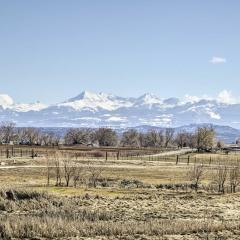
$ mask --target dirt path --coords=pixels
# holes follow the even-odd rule
[[[151,156],[149,157],[165,156],[176,155],[187,154],[185,153],[196,151],[193,149],[187,148],[183,148],[185,149],[182,149],[171,151],[159,153],[150,155],[144,155],[141,157],[148,157]]]

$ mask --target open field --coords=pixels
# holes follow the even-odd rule
[[[78,156],[71,149],[71,154],[62,153],[58,151],[54,154],[39,154],[33,157],[29,156],[9,156],[9,158],[2,156],[0,170],[0,183],[1,187],[0,200],[0,230],[2,239],[104,239],[225,239],[239,239],[240,233],[240,205],[238,187],[236,193],[230,193],[230,186],[227,178],[225,185],[225,194],[218,193],[216,184],[214,180],[220,166],[225,166],[228,170],[238,165],[240,155],[229,153],[204,154],[187,152],[178,155],[174,154],[159,155],[154,152],[146,157],[146,154],[116,159],[115,157],[105,158]],[[196,165],[203,166],[204,172],[197,193],[192,186],[188,174]],[[65,168],[71,170],[78,169],[78,180],[74,188],[74,175],[70,176],[70,185],[66,188]],[[56,187],[56,173],[58,168],[56,163],[61,163],[59,168],[62,181]],[[66,158],[69,165],[63,165]],[[93,181],[93,175],[97,178]]]

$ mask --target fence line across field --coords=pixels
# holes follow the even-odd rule
[[[57,152],[67,155],[76,160],[92,160],[97,159],[106,160],[137,160],[150,161],[169,162],[177,165],[184,164],[188,165],[193,164],[216,165],[222,163],[229,165],[240,165],[240,154],[219,154],[215,156],[213,154],[208,157],[199,155],[198,157],[194,156],[190,154],[174,155],[167,155],[163,156],[159,155],[155,155],[152,153],[157,151],[156,150],[152,151],[148,149],[140,150],[133,149],[131,150],[127,150],[117,149],[106,151],[106,149],[93,149],[86,151],[79,150],[75,151],[71,149],[66,149],[44,148],[18,147],[12,146],[4,147],[0,146],[0,159],[3,160],[14,158],[30,158],[34,159],[37,157],[52,157]],[[161,152],[161,150],[158,151]]]

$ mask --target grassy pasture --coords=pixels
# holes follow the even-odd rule
[[[207,191],[202,187],[198,193],[190,189],[177,188],[177,189],[158,188],[159,185],[179,185],[189,183],[188,173],[195,163],[204,165],[204,176],[200,184],[207,185],[212,182],[218,164],[225,165],[229,168],[238,163],[240,155],[219,153],[213,154],[189,153],[180,155],[156,156],[156,152],[152,152],[152,157],[145,154],[121,158],[109,157],[106,161],[104,158],[75,156],[75,152],[71,150],[72,156],[71,161],[81,168],[81,176],[88,176],[89,167],[102,168],[101,180],[95,189],[83,182],[76,187],[65,187],[64,176],[62,176],[62,186],[55,186],[55,180],[54,155],[39,154],[35,157],[27,156],[12,156],[8,158],[1,157],[0,178],[1,193],[0,198],[0,239],[56,239],[172,239],[180,240],[187,239],[239,239],[240,231],[240,208],[239,193],[232,194],[228,193],[222,195],[214,191]],[[50,178],[49,186],[47,186],[47,173],[48,169]],[[63,159],[67,155],[61,155]],[[51,167],[47,168],[48,163]]]

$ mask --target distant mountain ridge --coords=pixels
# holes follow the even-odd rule
[[[5,95],[0,95],[0,121],[14,121],[19,126],[57,127],[91,127],[108,126],[116,128],[125,128],[146,125],[158,127],[179,127],[184,125],[208,123],[218,125],[229,126],[235,128],[240,129],[240,104],[227,103],[214,99],[208,99],[204,98],[200,99],[181,100],[177,98],[172,98],[164,99],[152,94],[148,93],[136,98],[132,97],[128,98],[116,96],[112,94],[102,93],[96,93],[85,91],[77,96],[61,102],[47,106],[38,102],[30,104],[15,104],[9,96]]]

